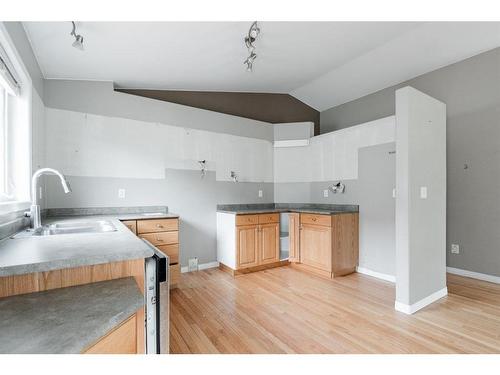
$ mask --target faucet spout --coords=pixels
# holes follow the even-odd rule
[[[38,180],[41,175],[48,174],[52,174],[58,176],[61,182],[63,189],[66,194],[72,191],[70,186],[63,174],[56,170],[51,168],[41,168],[34,173],[32,177],[31,186],[31,193],[32,203],[29,214],[30,218],[31,228],[34,230],[41,227],[41,220],[40,207],[38,203],[38,199],[37,188]]]

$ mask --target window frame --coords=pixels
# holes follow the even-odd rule
[[[2,157],[6,166],[2,168],[5,172],[1,189],[2,195],[0,199],[0,216],[28,209],[31,205],[30,196],[30,183],[32,172],[32,80],[3,22],[0,22],[0,44],[7,55],[21,87],[18,95],[9,97],[9,93],[4,88],[4,99],[6,118],[4,118],[2,130],[3,138],[1,147],[4,151]],[[5,190],[10,193],[6,187],[12,181],[15,187],[13,199],[5,199]],[[8,147],[14,143],[20,146],[15,148]]]

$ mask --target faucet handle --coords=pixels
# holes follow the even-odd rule
[[[24,211],[24,217],[31,217],[32,216],[30,211],[26,211],[25,213]]]

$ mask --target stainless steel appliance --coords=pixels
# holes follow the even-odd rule
[[[145,341],[147,354],[169,354],[169,270],[168,266],[169,262],[168,256],[163,253],[147,241],[143,239],[144,242],[155,252],[151,258],[147,258],[145,262],[145,297],[146,301],[145,306]]]

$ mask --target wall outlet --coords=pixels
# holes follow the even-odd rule
[[[420,186],[420,198],[423,199],[427,199],[428,194],[427,193],[427,188],[426,186],[422,186],[421,188]]]
[[[459,254],[459,245],[457,244],[451,244],[451,253],[454,254]]]
[[[323,190],[323,195],[325,198],[329,196],[329,192],[328,189],[324,189],[326,190]]]
[[[188,263],[188,272],[198,271],[198,258],[196,257],[194,258],[189,258]]]
[[[263,192],[264,191],[260,190],[258,192],[258,197],[261,198],[263,197]]]
[[[394,187],[392,190],[392,198],[396,198],[396,190]]]
[[[118,198],[123,199],[124,199],[126,194],[126,190],[122,188],[118,189]]]

